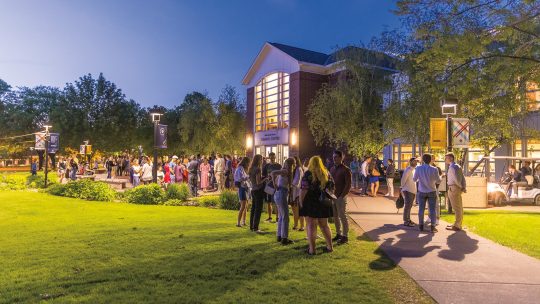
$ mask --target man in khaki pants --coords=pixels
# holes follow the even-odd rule
[[[448,153],[445,157],[445,163],[449,166],[447,175],[448,191],[448,197],[449,199],[455,214],[455,220],[454,224],[446,227],[447,230],[459,231],[462,229],[463,213],[462,199],[461,195],[466,192],[466,184],[462,169],[459,165],[455,163],[455,157],[453,153]]]

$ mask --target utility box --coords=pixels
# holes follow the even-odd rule
[[[462,196],[463,208],[488,208],[487,181],[486,177],[466,177],[467,189],[467,193],[463,193]]]

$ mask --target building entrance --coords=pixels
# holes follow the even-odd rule
[[[264,157],[267,158],[270,153],[272,152],[276,154],[276,160],[279,164],[283,164],[283,163],[289,156],[289,146],[287,145],[283,145],[279,144],[281,145],[277,145],[259,146],[255,147],[255,154],[260,154]]]

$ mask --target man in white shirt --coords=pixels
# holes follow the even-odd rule
[[[362,186],[363,188],[361,194],[365,196],[367,196],[367,192],[369,184],[368,169],[370,164],[372,160],[371,156],[367,156],[361,166],[361,172],[360,172],[362,180]]]
[[[214,169],[216,181],[218,188],[219,191],[222,191],[224,187],[224,183],[225,181],[224,177],[225,165],[225,161],[220,153],[217,153],[217,157],[214,163]]]
[[[460,231],[462,228],[463,212],[462,199],[461,195],[466,191],[466,184],[462,169],[459,165],[455,163],[455,157],[453,153],[448,153],[445,157],[445,163],[449,166],[447,175],[448,183],[448,196],[453,209],[455,214],[455,220],[454,224],[446,227],[447,230]]]
[[[415,169],[413,177],[413,181],[418,183],[417,199],[419,206],[419,229],[423,232],[424,224],[424,214],[427,200],[428,203],[428,207],[432,233],[438,232],[435,226],[437,221],[436,207],[437,199],[437,188],[436,184],[441,184],[441,178],[437,169],[431,165],[432,155],[427,153],[422,156],[423,164]]]
[[[416,184],[413,180],[413,178],[417,164],[417,158],[411,158],[409,162],[409,166],[404,170],[403,175],[401,179],[401,185],[400,189],[404,200],[404,210],[403,217],[404,225],[409,227],[413,227],[417,224],[410,219],[410,215],[411,211],[417,191]]]

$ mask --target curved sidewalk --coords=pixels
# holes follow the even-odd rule
[[[359,225],[368,237],[378,243],[380,249],[406,272],[439,303],[540,303],[540,260],[528,256],[498,244],[467,231],[453,232],[445,230],[447,223],[442,220],[438,228],[438,233],[421,232],[416,228],[402,227],[402,208],[397,215],[394,201],[382,197],[374,198],[349,195],[347,207],[350,218]],[[373,269],[383,271],[377,261],[373,261]],[[413,214],[412,219],[417,223],[417,216]],[[417,208],[412,211],[416,214]]]

